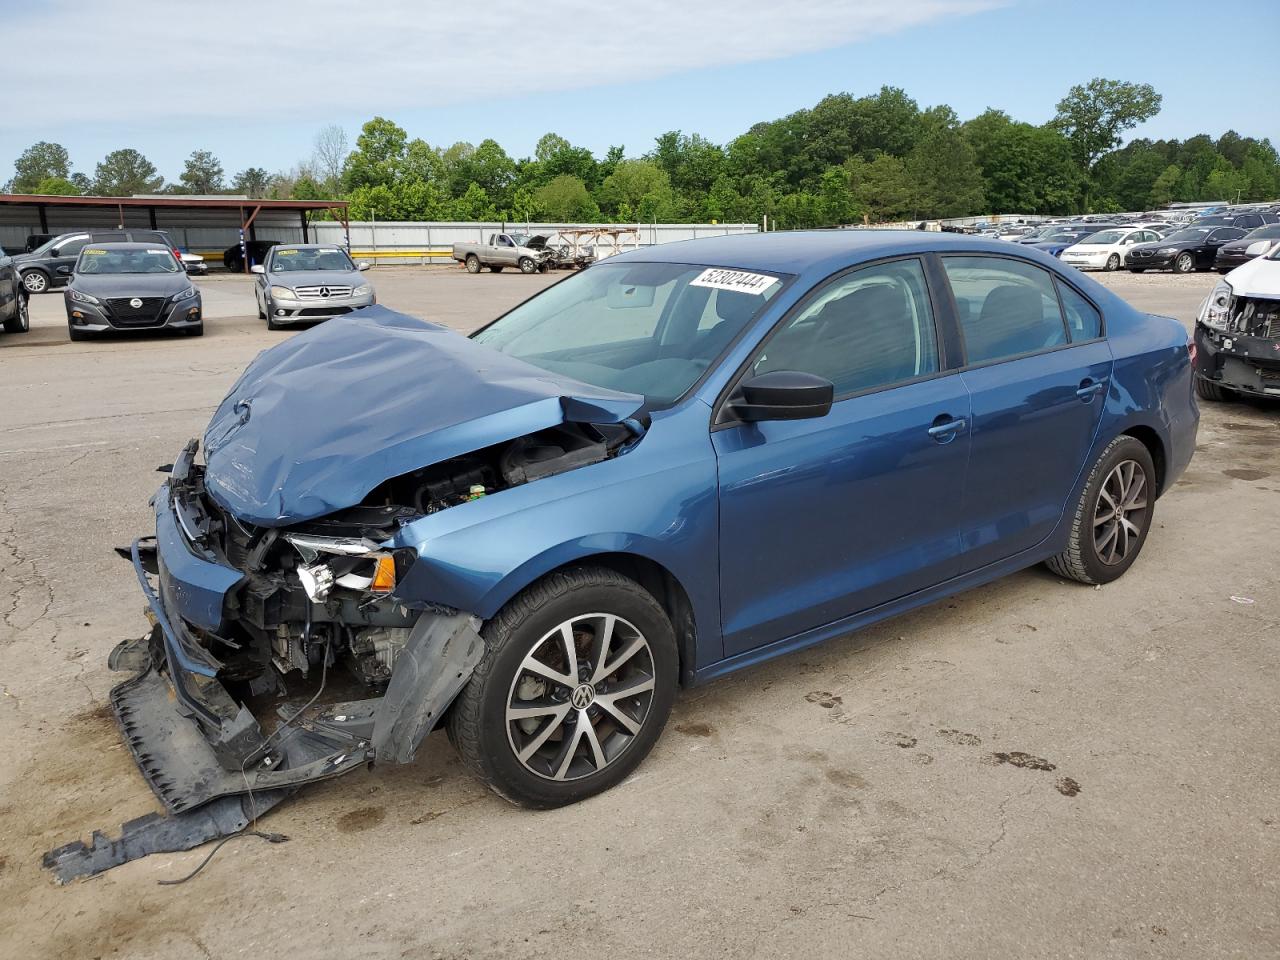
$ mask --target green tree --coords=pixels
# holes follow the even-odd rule
[[[354,150],[347,156],[343,169],[343,183],[347,190],[353,191],[360,187],[391,186],[401,175],[407,148],[408,134],[394,122],[381,117],[375,117],[363,125]]]
[[[911,182],[912,196],[912,219],[922,216],[933,218],[959,217],[982,212],[985,202],[982,177],[974,149],[961,133],[953,111],[948,108],[934,108],[921,116],[924,132],[907,158],[906,167]]]
[[[123,148],[108,153],[95,167],[93,189],[96,194],[106,196],[125,196],[155,193],[162,188],[164,181],[153,164],[137,150],[130,148]]]
[[[537,190],[534,196],[535,208],[549,220],[562,222],[571,221],[588,222],[598,220],[600,214],[598,206],[592,198],[585,183],[576,176],[561,174]]]
[[[1072,156],[1069,144],[1058,130],[1014,121],[1001,111],[989,109],[961,126],[963,134],[972,146],[981,172],[986,205],[993,212],[1051,213],[1058,214],[1073,212],[1077,208],[1082,186],[1080,174]]]
[[[82,191],[74,182],[67,178],[51,176],[40,181],[33,192],[39,195],[53,196],[57,195],[66,196],[74,196],[81,195]]]
[[[461,196],[454,199],[449,208],[449,219],[463,221],[480,221],[497,219],[497,210],[485,190],[477,183],[472,181]]]
[[[38,187],[42,181],[52,178],[69,181],[71,176],[71,168],[68,151],[60,144],[41,140],[23,151],[15,162],[15,174],[8,186],[9,192],[23,194],[38,193]]]
[[[241,171],[234,176],[231,183],[232,192],[243,194],[253,198],[260,198],[266,196],[271,184],[271,179],[266,170],[259,167],[250,167]]]
[[[629,222],[637,218],[648,223],[662,219],[670,212],[673,199],[669,178],[665,172],[650,160],[633,159],[620,161],[614,170],[602,183],[597,195],[602,207],[612,212],[622,221]]]
[[[215,194],[223,190],[224,171],[221,164],[210,150],[195,150],[187,159],[179,178],[181,192],[200,195]]]
[[[1155,116],[1160,110],[1162,98],[1150,84],[1138,84],[1095,77],[1084,85],[1073,86],[1064,99],[1059,102],[1053,123],[1070,141],[1076,161],[1087,173],[1091,173],[1101,155],[1120,146],[1122,133]]]
[[[1179,166],[1170,164],[1156,178],[1152,185],[1147,203],[1151,208],[1166,208],[1174,199],[1176,190],[1183,172]]]
[[[869,162],[856,156],[845,164],[853,196],[869,222],[899,221],[915,215],[914,188],[905,160],[882,153]]]

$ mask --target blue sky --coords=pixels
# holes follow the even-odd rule
[[[92,175],[94,163],[112,148],[135,146],[174,180],[191,149],[212,149],[229,174],[250,164],[284,170],[310,154],[316,131],[338,122],[353,140],[365,119],[383,114],[434,145],[494,137],[514,156],[528,155],[540,134],[551,130],[600,153],[613,143],[641,155],[662,131],[679,128],[723,143],[755,123],[811,105],[829,92],[868,93],[886,84],[902,87],[922,105],[948,103],[965,119],[992,105],[1023,121],[1044,122],[1070,86],[1097,76],[1152,83],[1164,97],[1163,111],[1132,135],[1181,138],[1231,129],[1256,137],[1280,135],[1280,99],[1266,92],[1266,64],[1248,70],[1248,50],[1270,50],[1280,38],[1280,2],[1240,0],[1229,5],[1231,25],[1247,25],[1249,39],[1231,40],[1204,1],[1164,0],[1158,9],[1125,1],[1092,5],[1036,0],[814,0],[790,5],[732,0],[651,0],[622,8],[595,0],[547,0],[536,19],[510,12],[527,6],[502,0],[486,8],[395,0],[362,6],[339,0],[268,6],[247,0],[185,6],[172,0],[0,1],[11,49],[49,49],[49,71],[10,70],[9,111],[0,118],[0,182],[9,177],[17,153],[36,140],[55,140],[69,148],[75,169]],[[157,50],[155,81],[144,68],[109,67],[110,51]],[[96,50],[92,58],[57,56],[56,50]],[[1218,55],[1222,43],[1244,53],[1237,59]],[[32,101],[50,104],[49,110],[24,109]]]

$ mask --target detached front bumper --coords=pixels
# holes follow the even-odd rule
[[[1220,333],[1197,322],[1194,334],[1196,349],[1195,371],[1197,375],[1228,389],[1251,395],[1280,398],[1280,340],[1229,333]]]

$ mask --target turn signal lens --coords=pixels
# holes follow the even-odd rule
[[[395,559],[389,555],[376,557],[374,574],[369,589],[372,593],[388,594],[394,590],[396,583]]]

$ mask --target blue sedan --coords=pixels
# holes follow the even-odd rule
[[[1154,507],[1191,460],[1198,423],[1187,334],[1176,321],[1139,312],[1105,288],[1035,249],[979,238],[923,232],[838,231],[747,235],[673,243],[612,257],[541,292],[469,337],[375,306],[300,334],[262,353],[228,393],[200,443],[189,443],[154,500],[157,532],[130,551],[156,624],[150,637],[118,648],[112,664],[137,673],[112,696],[130,745],[157,793],[173,813],[251,794],[255,812],[299,786],[373,761],[407,763],[431,729],[445,728],[469,769],[504,796],[527,807],[559,806],[605,790],[634,771],[658,739],[678,690],[838,636],[1038,563],[1081,584],[1107,584],[1134,564],[1151,530]],[[260,712],[271,697],[294,704],[268,734]]]

